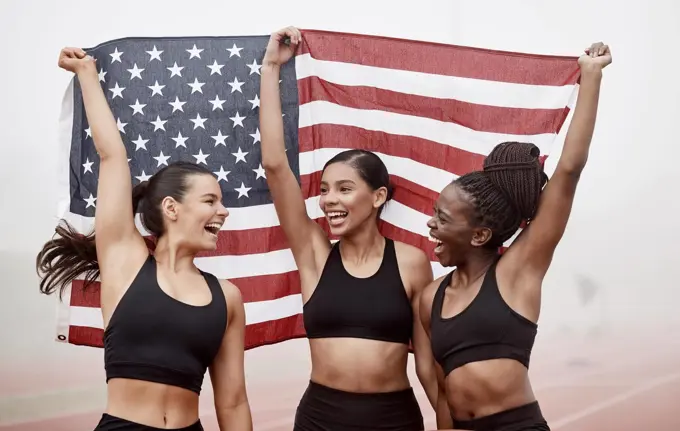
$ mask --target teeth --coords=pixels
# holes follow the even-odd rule
[[[205,226],[205,230],[209,232],[212,236],[217,236],[217,234],[220,230],[221,228],[221,224],[219,223],[210,223]]]
[[[430,243],[431,242],[433,242],[437,244],[437,245],[441,245],[442,243],[443,242],[438,239],[431,236],[429,238]]]
[[[326,214],[330,217],[345,216],[347,215],[347,212],[329,212]]]

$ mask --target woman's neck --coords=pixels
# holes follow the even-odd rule
[[[456,266],[457,277],[460,283],[465,286],[472,284],[486,273],[489,268],[495,261],[498,257],[497,252],[490,252],[485,250],[481,250],[478,252],[474,252],[462,263]]]
[[[380,233],[375,222],[368,223],[364,228],[359,230],[350,236],[343,236],[340,240],[340,251],[343,259],[356,264],[361,264],[368,261],[372,258],[378,256],[382,256],[386,240]]]
[[[163,235],[157,242],[154,252],[154,258],[159,265],[173,272],[195,271],[195,267],[194,263],[195,255],[194,253],[182,247],[179,241],[174,241],[166,235]]]

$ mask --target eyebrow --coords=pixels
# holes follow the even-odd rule
[[[434,209],[435,212],[439,214],[443,215],[447,218],[451,218],[451,217],[450,213],[444,210],[437,206],[435,206]]]
[[[349,183],[354,184],[355,184],[355,182],[351,180],[347,179],[343,179],[343,180],[336,181],[335,184]],[[328,182],[322,180],[321,183],[322,184],[324,185],[328,185]]]
[[[211,197],[217,200],[219,200],[219,198],[216,194],[212,193],[207,193],[202,196],[203,197]]]

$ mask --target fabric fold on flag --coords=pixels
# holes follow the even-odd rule
[[[435,261],[426,224],[438,193],[454,178],[481,167],[484,158],[497,143],[510,140],[536,143],[545,159],[553,149],[578,92],[579,69],[576,57],[524,54],[392,38],[303,29],[301,43],[295,57],[281,69],[280,80],[285,139],[289,163],[300,183],[309,216],[330,232],[318,205],[321,170],[326,161],[344,149],[361,148],[376,152],[387,165],[396,192],[381,216],[380,229],[385,236],[419,247],[428,253],[436,277],[448,271]],[[295,263],[274,210],[262,166],[258,118],[261,63],[269,36],[219,37],[129,38],[108,41],[86,51],[96,59],[101,83],[127,149],[133,186],[173,161],[184,160],[204,164],[217,176],[230,215],[219,234],[217,250],[197,256],[196,266],[232,282],[241,289],[246,311],[246,350],[305,336],[299,278]],[[85,114],[78,82],[75,77],[65,95],[60,122],[61,157],[59,215],[83,233],[93,232],[99,162]],[[104,347],[98,283],[83,292],[83,280],[75,280],[58,305],[57,341],[78,345]],[[145,236],[146,232],[137,217],[138,230]]]

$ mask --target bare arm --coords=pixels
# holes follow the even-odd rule
[[[125,249],[129,251],[131,246],[146,254],[146,247],[140,233],[136,230],[132,208],[132,188],[126,150],[115,120],[100,85],[94,60],[85,56],[85,52],[76,48],[67,48],[62,51],[58,64],[63,68],[75,72],[81,89],[84,106],[96,150],[100,157],[95,224],[96,245],[102,274],[106,273],[108,268],[117,268],[119,263],[110,257],[113,249]]]
[[[448,405],[445,387],[445,380],[442,368],[438,365],[436,365],[437,387],[437,397],[435,411],[437,429],[452,429],[454,425]]]
[[[435,411],[437,429],[449,429],[453,428],[453,424],[448,405],[446,394],[445,377],[442,369],[436,362],[432,353],[431,346],[430,330],[432,306],[434,295],[443,277],[440,277],[427,285],[423,290],[420,296],[418,306],[420,320],[424,338],[421,349],[427,349],[431,358],[431,371],[428,369],[428,386],[435,388],[430,390],[434,392],[432,400],[428,392],[428,397]]]
[[[220,431],[253,431],[252,420],[245,383],[244,359],[245,312],[240,292],[237,287],[224,279],[221,283],[225,294],[229,318],[222,344],[215,359],[209,369],[214,392],[214,402]]]
[[[523,264],[516,266],[530,269],[532,275],[542,279],[549,267],[554,252],[565,231],[572,207],[578,182],[586,164],[596,119],[602,74],[602,69],[612,60],[607,45],[593,44],[589,55],[585,55],[579,59],[582,73],[579,94],[572,120],[565,141],[563,151],[552,177],[542,192],[536,215],[527,228],[507,252],[509,256],[516,256]]]
[[[436,410],[437,392],[437,383],[435,369],[435,362],[433,357],[429,338],[423,327],[420,314],[420,304],[423,291],[433,280],[432,268],[426,254],[414,247],[403,245],[403,265],[400,262],[400,267],[406,266],[412,290],[411,303],[413,311],[413,332],[412,339],[415,362],[415,367],[418,378],[425,391],[431,406]]]
[[[268,184],[279,220],[287,239],[301,275],[309,269],[315,270],[315,247],[319,246],[329,248],[328,240],[322,229],[309,218],[302,193],[288,162],[285,150],[284,134],[279,86],[280,66],[291,58],[301,37],[297,29],[288,28],[272,34],[261,70],[260,107],[259,111],[262,154],[262,164],[265,170]],[[285,36],[291,37],[290,47],[280,43]]]

